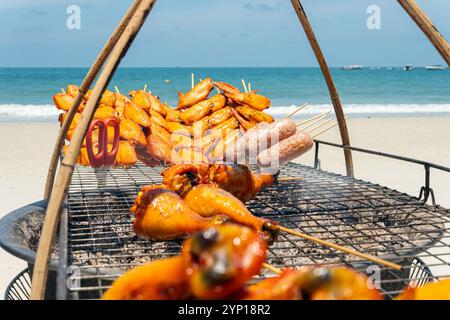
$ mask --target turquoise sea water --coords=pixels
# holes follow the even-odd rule
[[[312,106],[305,112],[314,113],[330,108],[330,101],[324,80],[318,68],[120,68],[112,80],[110,87],[118,86],[122,92],[142,88],[146,83],[151,91],[172,105],[176,104],[178,90],[187,91],[190,87],[191,72],[195,73],[197,80],[209,76],[216,80],[229,82],[241,88],[241,78],[252,83],[252,89],[257,89],[272,100],[273,107],[269,110],[272,114],[282,116],[293,110],[294,106],[308,101]],[[347,113],[356,117],[360,116],[431,115],[450,115],[450,70],[430,71],[418,68],[408,72],[404,71],[400,68],[367,68],[349,71],[335,68],[332,73]],[[52,95],[70,83],[80,84],[87,71],[85,68],[0,68],[0,121],[54,121],[58,112],[52,106]]]

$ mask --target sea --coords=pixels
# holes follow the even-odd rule
[[[311,105],[302,111],[302,115],[316,114],[331,108],[331,103],[325,82],[319,68],[119,68],[110,83],[110,90],[117,86],[122,93],[143,88],[146,84],[149,90],[174,107],[177,102],[178,91],[188,91],[191,85],[191,74],[194,73],[196,81],[206,77],[211,77],[217,81],[226,81],[242,89],[242,79],[254,89],[271,99],[272,105],[268,112],[277,117],[284,117],[304,103]],[[358,70],[345,70],[333,67],[331,71],[340,95],[346,114],[353,118],[366,117],[401,117],[450,116],[450,69],[433,71],[417,68],[411,71],[405,71],[401,68],[387,67],[377,67]],[[53,105],[51,97],[69,84],[81,84],[88,68],[0,68],[0,122],[54,122],[60,112]]]

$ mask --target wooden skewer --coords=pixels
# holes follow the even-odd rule
[[[66,94],[65,89],[63,88],[61,88],[61,92],[64,94]]]
[[[147,90],[148,86],[149,85],[145,84],[143,90],[145,93]]]
[[[191,75],[191,88],[193,89],[195,85],[195,76],[193,72]]]
[[[337,122],[333,124],[324,129],[318,133],[315,134],[312,138],[314,139],[327,131],[331,129],[337,125],[339,124]],[[348,116],[344,118],[346,119],[346,120],[350,118]]]
[[[331,110],[329,111],[327,111],[312,117],[308,119],[304,120],[300,122],[296,125],[298,127],[302,125],[310,122],[315,120],[319,118],[323,118],[324,116],[329,114],[330,112],[331,114]]]
[[[319,128],[323,127],[325,125],[334,121],[334,119],[329,119],[320,123],[314,127],[308,130],[306,130],[316,123],[320,121],[320,120],[315,121],[315,122],[310,124],[301,130],[310,134],[312,132],[318,129]]]
[[[248,86],[248,92],[249,92],[253,91],[251,89],[251,84],[249,81]]]
[[[242,84],[245,92],[248,93],[248,89],[244,80],[245,79],[241,79]]]
[[[308,103],[305,103],[298,108],[289,114],[286,118],[290,118],[291,117],[308,106]]]
[[[282,270],[272,265],[267,263],[263,263],[263,267],[277,274],[281,274],[282,272]]]
[[[345,253],[357,256],[366,260],[371,261],[377,264],[386,266],[396,270],[400,270],[403,268],[399,265],[370,255],[345,247],[341,246],[331,242],[314,237],[279,225],[275,225],[269,224],[271,225],[265,225],[270,229],[285,232],[316,243],[332,248]]]
[[[116,92],[119,94],[121,94],[119,89],[118,86],[116,86],[114,87]]]

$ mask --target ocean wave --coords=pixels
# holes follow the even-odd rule
[[[450,114],[450,104],[349,104],[344,106],[344,113],[351,115],[360,116],[407,115],[423,115]],[[52,122],[57,120],[58,114],[62,112],[56,109],[53,105],[37,105],[29,104],[25,105],[19,104],[0,104],[0,121],[23,121],[27,122],[38,121]],[[266,111],[276,118],[287,116],[299,107],[291,104],[291,106],[272,106]],[[317,114],[328,110],[332,110],[332,104],[312,104],[302,110],[299,114]]]
[[[0,104],[0,121],[57,121],[57,118],[61,111],[56,109],[54,105],[36,105],[30,104],[26,105],[18,104]]]
[[[344,106],[344,114],[355,115],[418,115],[450,114],[450,104],[348,104]],[[299,108],[299,106],[291,105],[293,106],[273,106],[267,110],[268,113],[276,117],[282,117],[288,115]],[[333,109],[332,104],[312,104],[300,111],[299,114],[316,114]]]

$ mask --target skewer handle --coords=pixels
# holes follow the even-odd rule
[[[308,106],[308,103],[304,103],[304,104],[299,107],[299,108],[295,110],[286,117],[286,118],[290,118],[291,117],[300,111]]]
[[[330,247],[339,251],[356,256],[357,256],[366,260],[371,261],[377,264],[386,266],[399,271],[403,268],[400,265],[369,255],[349,248],[338,245],[334,243],[311,236],[279,225],[266,224],[267,228],[274,230],[282,231],[299,237],[325,246]]]
[[[280,274],[282,273],[282,270],[272,265],[267,263],[263,263],[263,267],[279,275]]]

